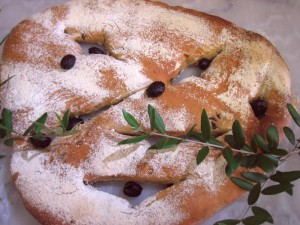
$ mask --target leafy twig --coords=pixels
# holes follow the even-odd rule
[[[294,132],[288,127],[284,127],[283,131],[290,143],[294,146],[292,150],[288,151],[284,149],[278,148],[279,142],[279,133],[277,129],[273,124],[269,126],[266,133],[266,141],[262,136],[255,134],[248,145],[241,125],[237,120],[233,122],[232,131],[232,135],[227,135],[224,139],[230,147],[224,147],[222,143],[215,139],[211,135],[211,129],[207,113],[204,108],[201,115],[201,133],[194,131],[194,125],[184,138],[172,136],[166,133],[165,125],[162,118],[152,105],[148,105],[148,112],[151,130],[150,131],[144,130],[140,127],[140,124],[130,113],[123,110],[123,116],[128,123],[134,130],[138,136],[121,141],[119,144],[124,144],[137,143],[148,139],[154,136],[161,138],[148,149],[162,149],[176,146],[183,142],[189,142],[198,144],[202,147],[198,152],[196,159],[197,166],[208,156],[211,146],[213,150],[221,150],[226,161],[227,161],[226,172],[227,176],[240,188],[249,191],[248,200],[248,206],[242,215],[240,219],[229,219],[216,222],[215,225],[235,225],[241,223],[245,225],[258,225],[266,222],[273,223],[272,217],[266,210],[255,205],[259,198],[260,194],[267,195],[271,195],[286,192],[292,196],[293,190],[293,186],[292,182],[300,178],[300,171],[279,172],[279,169],[291,155],[300,153],[299,146],[299,140],[296,141]],[[247,168],[251,168],[260,167],[265,173],[255,172],[242,172],[241,175],[244,179],[238,177],[232,176],[239,166]],[[300,116],[292,105],[288,103],[287,107],[295,123],[300,127]],[[270,179],[278,184],[264,188]],[[253,215],[245,217],[251,208]],[[196,139],[187,138],[191,136]]]
[[[68,109],[65,113],[62,120],[56,112],[55,114],[61,127],[56,127],[52,128],[45,125],[48,117],[48,113],[45,113],[41,116],[28,127],[23,134],[21,134],[13,130],[12,126],[12,116],[10,111],[4,108],[1,114],[2,118],[0,124],[0,137],[6,146],[11,147],[15,140],[27,140],[27,139],[31,140],[42,141],[46,139],[49,140],[49,137],[53,135],[60,136],[64,136],[73,135],[79,132],[75,127],[69,130],[67,129],[69,122],[70,112]]]
[[[287,160],[290,157],[294,154],[300,152],[297,148],[296,146],[297,146],[299,142],[297,142],[297,143],[292,151],[289,152],[284,158],[280,160],[280,162],[276,168],[267,176],[265,176],[262,183],[260,184],[260,180],[256,179],[251,180],[254,182],[258,182],[259,183],[256,183],[260,185],[260,188],[256,190],[255,190],[257,194],[257,198],[252,202],[248,206],[242,215],[239,223],[240,223],[245,220],[245,217],[251,208],[253,204],[255,204],[258,199],[260,193],[262,193],[262,191],[265,186],[272,177]],[[251,221],[251,218],[255,219],[254,218],[253,216],[250,216],[248,220],[248,222]],[[262,221],[265,219],[261,219],[261,222],[267,222],[267,219],[270,219],[266,217],[265,220],[266,221]],[[251,199],[251,195],[249,193],[248,202],[249,204],[249,199]],[[265,188],[264,190],[266,190]]]

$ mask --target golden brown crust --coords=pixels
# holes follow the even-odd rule
[[[225,161],[220,154],[211,153],[203,163],[197,166],[194,158],[201,146],[189,143],[183,143],[175,148],[160,151],[147,150],[151,143],[144,141],[135,145],[121,146],[117,143],[134,133],[122,116],[122,108],[131,113],[141,122],[143,129],[150,129],[147,113],[147,104],[153,105],[164,119],[168,134],[182,136],[196,123],[196,130],[200,130],[200,116],[202,109],[206,109],[212,124],[214,136],[224,135],[231,130],[232,123],[236,118],[242,123],[247,139],[256,133],[263,135],[271,123],[281,128],[289,123],[289,117],[285,106],[290,100],[290,83],[288,69],[276,49],[262,36],[242,29],[220,18],[180,7],[172,7],[160,2],[129,0],[73,0],[66,4],[48,10],[20,23],[11,33],[5,44],[1,69],[1,80],[16,74],[17,79],[12,79],[3,91],[1,104],[12,111],[17,131],[22,131],[45,111],[49,112],[51,125],[55,125],[54,112],[61,114],[70,108],[72,115],[92,114],[105,106],[116,104],[80,126],[81,133],[68,137],[57,137],[45,151],[36,150],[30,143],[17,142],[12,160],[11,169],[18,189],[28,210],[43,224],[123,224],[125,220],[130,224],[191,224],[205,220],[223,207],[241,196],[243,192],[224,176]],[[150,197],[134,208],[123,200],[96,190],[82,181],[93,182],[105,180],[127,180],[144,181],[174,185]],[[213,59],[209,68],[199,76],[190,77],[175,85],[170,81],[189,65],[197,65],[201,58]],[[108,55],[84,55],[78,42],[97,43],[106,45]],[[144,91],[148,85],[157,80],[165,82],[166,91],[157,98],[149,98]],[[269,105],[266,114],[261,120],[255,116],[249,103],[256,99],[262,99]],[[77,62],[72,70],[64,71],[59,65],[61,58],[68,54],[74,54]]]

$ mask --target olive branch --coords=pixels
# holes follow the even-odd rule
[[[70,115],[70,111],[68,109],[64,114],[62,119],[56,112],[55,114],[58,120],[59,126],[55,127],[50,127],[46,126],[46,122],[48,117],[48,113],[45,113],[41,116],[28,127],[24,133],[19,133],[13,129],[12,117],[12,113],[7,108],[3,108],[1,113],[0,126],[0,137],[1,141],[8,147],[12,147],[15,140],[29,140],[35,147],[39,147],[43,148],[48,146],[51,142],[51,136],[67,136],[76,134],[80,132],[77,128],[77,124],[80,122],[71,125],[69,122]],[[0,155],[0,158],[4,158],[4,155]]]
[[[211,127],[207,113],[205,109],[202,110],[201,117],[201,125],[200,132],[194,131],[195,125],[191,128],[183,138],[167,135],[165,125],[163,119],[153,106],[148,105],[148,114],[150,121],[150,131],[142,129],[139,122],[130,113],[123,109],[123,114],[124,118],[134,131],[136,136],[119,142],[120,145],[125,144],[133,144],[155,137],[159,138],[156,142],[149,147],[149,149],[159,150],[178,146],[181,142],[190,142],[198,144],[202,147],[198,152],[195,159],[197,166],[207,157],[210,151],[222,151],[222,154],[227,163],[225,170],[226,175],[240,188],[249,192],[247,201],[248,205],[240,219],[229,219],[216,222],[214,225],[235,225],[239,224],[250,225],[258,225],[266,222],[274,224],[272,217],[268,211],[255,205],[261,195],[274,195],[285,192],[292,196],[294,184],[291,183],[300,178],[300,171],[295,171],[281,172],[279,169],[286,161],[292,155],[300,153],[300,140],[295,138],[293,130],[289,127],[284,127],[283,130],[285,136],[293,147],[289,150],[283,149],[279,147],[279,133],[276,126],[271,125],[267,128],[266,135],[266,140],[257,133],[250,139],[250,143],[247,143],[241,124],[238,120],[234,121],[232,127],[232,134],[225,137],[226,146],[211,135]],[[296,125],[300,127],[300,116],[292,104],[287,104],[288,110]],[[263,172],[250,172],[254,170],[242,172],[240,177],[233,176],[234,172],[240,167],[248,169],[259,167]],[[269,180],[276,182],[276,184],[265,187]],[[251,209],[253,215],[246,217],[247,213]]]

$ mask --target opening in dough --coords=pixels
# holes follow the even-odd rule
[[[110,180],[112,181],[100,181],[93,183],[89,184],[87,184],[92,186],[97,189],[127,200],[130,204],[134,206],[139,204],[140,203],[145,199],[148,197],[153,196],[160,191],[165,189],[169,187],[170,185],[159,184],[155,183],[143,182],[135,182],[142,186],[143,189],[141,193],[138,197],[131,197],[127,196],[123,193],[123,189],[126,182],[127,181],[116,181]]]

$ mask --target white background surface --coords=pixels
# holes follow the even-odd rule
[[[243,27],[261,34],[268,38],[277,48],[290,68],[292,79],[292,90],[296,97],[300,96],[300,81],[299,77],[300,61],[300,0],[185,0],[187,1],[166,0],[165,2],[175,5],[180,5],[202,11],[222,17],[235,23]],[[32,216],[27,213],[20,199],[10,178],[9,165],[9,156],[0,161],[0,225],[35,225],[39,224]],[[64,0],[0,0],[0,40],[19,22],[34,13],[53,5],[64,2]],[[273,197],[264,197],[258,202],[258,206],[262,206],[270,211],[277,225],[296,225],[300,224],[300,182],[296,182],[295,192],[292,198],[285,193]],[[246,207],[246,197],[243,198],[220,212],[204,224],[209,225],[221,219],[239,218],[242,212]],[[293,170],[300,169],[300,157],[295,155],[283,168],[283,170]],[[9,150],[4,150],[1,148],[0,152],[9,155]],[[298,137],[300,137],[300,132],[297,130]]]

